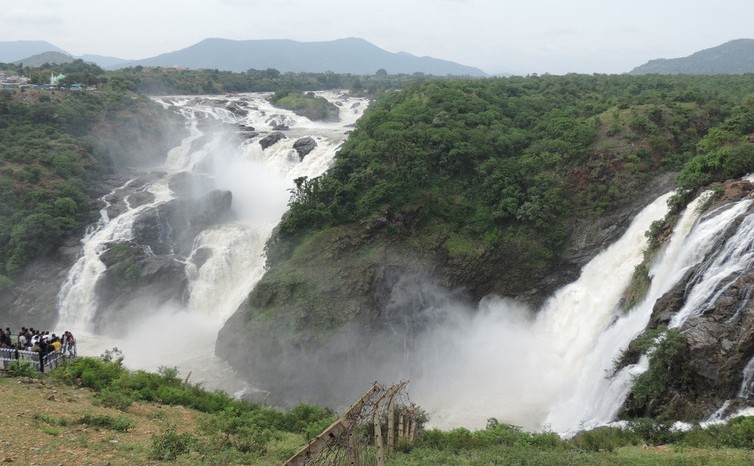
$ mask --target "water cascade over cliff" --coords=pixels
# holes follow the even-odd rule
[[[623,310],[621,300],[635,266],[641,262],[646,240],[643,235],[652,221],[662,219],[669,194],[658,199],[639,214],[622,238],[585,266],[578,280],[555,293],[541,310],[534,313],[510,302],[493,299],[484,302],[471,317],[452,317],[425,337],[423,358],[443,362],[426,370],[419,382],[438,425],[448,427],[458,424],[481,427],[490,416],[532,429],[551,429],[562,434],[609,423],[617,418],[637,376],[648,369],[647,356],[616,371],[615,366],[630,343],[646,329],[651,320],[667,323],[688,339],[691,352],[715,350],[706,360],[710,367],[693,368],[704,381],[697,394],[682,394],[694,407],[678,413],[692,419],[723,405],[716,417],[751,406],[754,342],[750,334],[752,316],[750,275],[754,254],[752,247],[754,217],[751,198],[728,202],[700,215],[700,210],[713,194],[708,190],[695,199],[681,214],[670,237],[656,254],[649,270],[651,285],[644,298],[629,310]],[[682,295],[672,304],[666,303],[673,290]],[[710,384],[720,385],[707,400]],[[735,299],[724,294],[732,289]],[[737,410],[730,409],[735,400]]]
[[[253,94],[228,97],[168,97],[157,99],[164,107],[182,113],[190,127],[190,136],[168,154],[163,166],[131,180],[104,196],[100,221],[90,227],[82,241],[82,255],[69,272],[59,292],[59,329],[64,327],[78,335],[82,353],[95,355],[115,346],[124,351],[127,366],[152,370],[176,364],[184,375],[193,370],[192,380],[230,388],[217,378],[226,378],[213,352],[217,331],[262,275],[264,268],[264,244],[285,210],[295,177],[320,175],[331,163],[335,151],[368,104],[367,100],[328,92],[320,94],[339,106],[341,118],[336,122],[316,122],[270,105],[265,95]]]

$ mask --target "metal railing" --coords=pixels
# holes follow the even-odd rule
[[[28,361],[32,367],[43,373],[54,369],[76,356],[76,346],[74,342],[63,346],[59,352],[53,351],[46,354],[40,358],[41,353],[36,351],[21,350],[14,348],[0,348],[0,369],[8,370],[12,361],[18,360],[21,361]]]

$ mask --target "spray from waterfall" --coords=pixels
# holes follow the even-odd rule
[[[421,343],[419,359],[441,362],[436,366],[424,368],[422,376],[415,383],[414,391],[430,411],[432,422],[441,427],[460,425],[479,428],[491,417],[531,429],[541,428],[553,407],[569,396],[581,377],[595,374],[581,374],[598,338],[620,313],[619,302],[636,266],[641,262],[646,243],[645,233],[653,221],[663,218],[668,210],[667,203],[670,194],[666,194],[647,206],[634,220],[622,238],[605,250],[584,267],[578,280],[555,293],[537,314],[509,300],[486,299],[475,312],[451,312],[444,324],[426,334]],[[610,270],[609,279],[605,277],[605,270]]]

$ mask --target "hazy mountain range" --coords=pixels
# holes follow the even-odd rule
[[[115,68],[131,66],[154,66],[216,69],[234,71],[274,68],[282,72],[319,72],[332,71],[337,73],[372,74],[381,68],[391,74],[419,72],[436,75],[454,75],[485,76],[481,69],[431,57],[418,57],[405,52],[393,53],[380,48],[363,39],[348,38],[322,42],[298,42],[290,40],[248,40],[206,39],[190,47],[149,58],[129,61],[112,57],[89,55],[78,57],[106,68]],[[33,56],[52,51],[62,53],[66,52],[50,43],[42,41],[17,41],[13,42],[0,42],[0,62],[22,62],[31,64]]]
[[[211,38],[182,49],[139,60],[127,60],[114,57],[95,55],[84,55],[76,57],[46,41],[0,41],[0,63],[23,63],[28,66],[37,66],[47,62],[62,62],[64,55],[95,63],[104,68],[109,69],[131,66],[153,66],[218,69],[238,72],[253,69],[274,68],[282,72],[319,72],[332,71],[337,73],[372,74],[381,68],[392,74],[420,72],[439,76],[450,75],[486,76],[481,69],[431,57],[420,57],[404,52],[393,53],[380,48],[363,39],[350,38],[318,42],[300,42],[289,40],[234,40]],[[738,74],[754,72],[754,39],[737,39],[715,47],[699,51],[687,57],[667,59],[655,59],[633,69],[628,74]],[[58,54],[45,54],[54,51]]]
[[[669,59],[658,59],[652,60],[632,70],[629,74],[647,74],[651,73],[666,74],[741,74],[754,72],[754,39],[739,39],[730,41],[719,46],[699,51],[686,57]]]

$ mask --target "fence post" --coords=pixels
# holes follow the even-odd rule
[[[384,466],[386,461],[380,421],[379,410],[379,405],[382,400],[382,396],[375,402],[373,410],[372,417],[374,432],[374,438],[376,453],[377,466]]]
[[[40,370],[41,373],[44,373],[44,356],[41,351],[37,354],[39,354]]]

